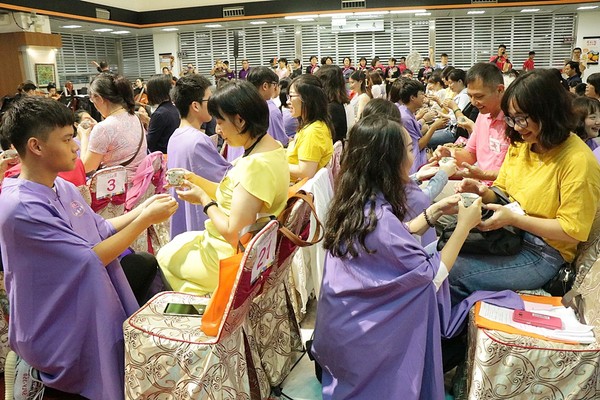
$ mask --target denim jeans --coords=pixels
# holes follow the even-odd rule
[[[478,255],[460,253],[449,275],[449,280],[452,304],[453,305],[458,303],[476,290],[485,290],[498,291],[507,289],[514,290],[539,289],[553,277],[565,262],[559,252],[547,244],[541,238],[525,232],[522,251],[512,256]]]
[[[440,129],[435,131],[432,136],[427,146],[435,151],[438,145],[442,145],[448,143],[454,143],[456,139],[454,132],[448,129],[444,128],[445,129]]]

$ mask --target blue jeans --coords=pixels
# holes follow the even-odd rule
[[[460,254],[449,274],[449,280],[452,305],[458,303],[476,290],[483,290],[498,291],[507,289],[514,290],[538,289],[555,276],[560,268],[565,262],[559,252],[547,244],[540,238],[526,232],[524,236],[523,247],[520,253],[513,256],[507,256]]]
[[[448,129],[444,128],[445,129],[440,129],[435,131],[432,136],[427,146],[435,151],[438,145],[442,145],[448,143],[454,143],[456,139],[454,132]]]

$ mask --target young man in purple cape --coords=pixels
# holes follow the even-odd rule
[[[50,99],[25,97],[13,105],[2,120],[2,133],[18,151],[22,164],[20,177],[4,179],[0,198],[0,243],[5,273],[5,282],[10,304],[9,345],[18,355],[17,369],[26,364],[38,371],[44,385],[62,391],[80,395],[92,400],[122,399],[124,395],[124,351],[122,323],[139,307],[117,258],[146,227],[166,220],[175,210],[178,204],[168,195],[156,195],[131,212],[107,221],[93,212],[73,185],[57,176],[58,172],[74,169],[78,146],[73,140],[73,113],[61,104]]]
[[[211,96],[210,81],[202,75],[192,75],[179,78],[172,92],[172,99],[182,118],[179,128],[175,130],[169,141],[167,149],[168,155],[167,168],[184,168],[212,182],[220,182],[227,171],[231,166],[218,152],[216,147],[212,141],[200,128],[202,124],[211,121],[211,116],[208,111],[208,100]],[[180,206],[171,219],[171,238],[188,231],[202,231],[207,217],[201,205],[195,205],[175,197]]]

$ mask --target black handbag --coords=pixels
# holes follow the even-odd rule
[[[576,276],[576,272],[574,267],[568,263],[564,263],[559,270],[555,276],[542,287],[545,291],[549,293],[553,296],[557,296],[561,297],[570,291],[575,281]]]
[[[523,242],[523,232],[519,229],[511,226],[507,226],[500,229],[489,231],[481,231],[474,227],[469,233],[460,251],[469,254],[497,255],[504,256],[513,255],[517,254],[521,251]],[[447,219],[447,223],[441,227],[440,236],[437,245],[438,252],[443,248],[456,228],[457,220],[456,215],[452,218]],[[498,200],[498,204],[502,205],[509,204],[510,201],[506,194],[496,187],[490,188],[495,192]],[[494,213],[489,213],[489,210],[484,210],[483,215],[484,219],[489,217]]]

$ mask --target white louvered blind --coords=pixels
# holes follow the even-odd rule
[[[121,39],[123,59],[123,69],[122,74],[132,82],[141,77],[147,81],[153,75],[157,73],[155,69],[155,59],[153,39],[152,35],[146,35],[135,37],[125,37]]]
[[[97,74],[96,67],[91,64],[91,60],[99,62],[104,60],[108,62],[112,69],[115,69],[118,63],[116,48],[116,39],[108,37],[80,35],[78,34],[61,34],[63,47],[59,49],[57,56],[57,66],[60,83],[70,81],[76,84],[88,84],[91,78]]]
[[[437,62],[441,53],[448,53],[450,58],[450,64],[462,68],[467,68],[476,62],[486,62],[497,53],[497,46],[504,43],[507,47],[508,57],[516,69],[521,69],[523,62],[527,59],[529,50],[536,51],[536,67],[562,67],[565,59],[569,58],[571,50],[571,44],[563,39],[573,37],[575,33],[575,16],[571,14],[541,14],[537,15],[520,15],[435,18],[436,56]]]

